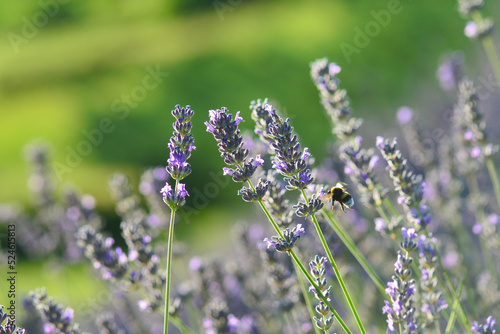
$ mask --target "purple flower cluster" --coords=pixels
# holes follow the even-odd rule
[[[220,109],[209,111],[210,120],[205,123],[208,132],[212,133],[218,144],[219,150],[226,164],[236,168],[223,168],[224,175],[231,175],[234,182],[244,182],[250,180],[254,174],[258,166],[262,165],[264,162],[258,154],[255,159],[251,158],[247,159],[249,150],[243,147],[243,138],[240,133],[238,126],[243,120],[237,112],[233,120],[233,115],[228,113],[228,111],[224,106]]]
[[[20,328],[16,326],[15,321],[10,318],[8,313],[4,313],[4,306],[0,304],[0,333],[11,334],[25,334],[25,329]]]
[[[314,259],[309,263],[310,271],[311,275],[315,281],[315,283],[327,301],[330,301],[330,298],[332,286],[326,287],[327,282],[326,279],[326,271],[325,264],[328,260],[324,257],[319,257],[317,254]],[[328,305],[319,297],[317,291],[312,285],[309,289],[309,291],[313,291],[318,302],[314,310],[322,317],[320,318],[314,316],[313,318],[315,322],[316,327],[326,333],[330,328],[333,324],[334,318],[333,314],[328,315],[330,312]]]
[[[464,30],[465,36],[474,39],[478,39],[480,40],[486,37],[491,35],[494,29],[494,25],[492,19],[484,19],[480,16],[481,11],[484,6],[484,0],[459,0],[459,10],[462,15],[467,18],[474,17],[474,20],[468,21]],[[481,17],[480,20],[477,16]],[[479,16],[473,14],[479,14]]]
[[[463,71],[464,61],[464,54],[459,52],[455,52],[446,57],[437,70],[436,75],[439,81],[441,88],[447,91],[449,91],[457,87],[464,75]]]
[[[345,143],[340,150],[340,157],[345,163],[345,172],[357,186],[359,192],[363,201],[373,206],[380,206],[387,193],[387,190],[383,188],[376,178],[375,169],[379,159],[372,149],[366,150],[361,147],[362,138],[358,135],[353,141]]]
[[[265,238],[264,240],[267,244],[267,248],[274,247],[277,251],[281,252],[285,252],[289,253],[292,249],[295,243],[300,237],[300,235],[305,233],[305,231],[301,224],[296,224],[298,225],[291,230],[288,228],[283,231],[283,238],[276,236],[272,236],[271,239]]]
[[[284,180],[288,183],[287,190],[304,189],[314,181],[309,170],[307,160],[311,155],[306,147],[302,153],[297,139],[297,135],[293,134],[293,129],[288,118],[284,120],[278,115],[271,105],[267,104],[261,114],[262,118],[267,122],[268,133],[266,137],[271,146],[274,157],[272,163],[273,168],[277,170],[280,174],[284,176]],[[256,131],[259,131],[258,126]]]
[[[328,58],[322,58],[311,63],[311,75],[312,79],[320,93],[321,102],[331,119],[332,123],[332,132],[342,140],[346,140],[354,137],[362,124],[362,120],[352,117],[352,111],[348,100],[346,91],[339,88],[339,80],[336,76],[342,69],[335,63],[328,63]]]
[[[324,204],[321,199],[317,198],[314,194],[307,204],[303,202],[300,202],[292,207],[295,209],[295,214],[299,217],[305,217],[314,215],[317,212],[322,209],[322,208]]]
[[[486,324],[478,324],[478,322],[474,321],[472,325],[471,330],[476,334],[492,334],[496,333],[496,332],[495,328],[499,326],[498,325],[496,321],[494,320],[492,316],[489,316],[486,320]]]
[[[399,193],[398,203],[404,206],[408,212],[408,219],[415,227],[424,228],[431,222],[431,217],[428,208],[423,202],[423,193],[425,185],[420,175],[416,175],[408,168],[407,161],[402,155],[401,151],[396,148],[397,141],[396,137],[391,141],[378,136],[376,144],[387,163],[390,176],[394,184],[395,188]]]
[[[74,311],[70,308],[63,309],[62,305],[56,304],[52,299],[48,298],[47,294],[45,290],[38,290],[34,292],[31,292],[29,298],[30,298],[29,302],[37,309],[42,317],[42,321],[44,322],[44,333],[55,334],[61,333],[72,334],[81,334],[82,332],[79,328],[79,324],[73,322]]]
[[[467,79],[463,79],[459,84],[458,89],[458,100],[453,112],[453,121],[457,136],[456,141],[462,144],[462,149],[466,151],[467,158],[465,158],[463,162],[465,166],[469,166],[470,172],[477,168],[477,164],[472,161],[484,158],[490,158],[499,149],[494,145],[487,142],[486,124],[481,114],[478,109],[478,96],[473,82]]]
[[[435,249],[435,242],[434,238],[429,238],[424,235],[421,235],[418,240],[419,260],[419,266],[421,274],[419,283],[420,283],[422,303],[421,311],[426,316],[426,320],[430,323],[440,318],[442,311],[448,307],[447,302],[443,299],[441,291],[437,290],[438,282],[437,272],[438,268],[437,257]]]
[[[401,234],[403,238],[401,245],[403,252],[399,251],[396,263],[394,265],[394,274],[391,281],[387,283],[386,293],[390,296],[391,301],[385,301],[385,305],[382,309],[383,313],[387,315],[387,322],[388,326],[387,331],[393,333],[399,332],[398,328],[402,327],[405,333],[412,333],[416,332],[417,326],[414,319],[415,309],[413,306],[413,297],[415,293],[415,280],[410,278],[412,274],[411,265],[413,261],[409,253],[413,250],[417,248],[417,244],[413,241],[418,237],[413,228],[408,229],[402,228]]]
[[[127,274],[129,269],[128,258],[127,256],[120,247],[113,248],[114,242],[115,242],[113,238],[106,238],[101,234],[95,231],[95,229],[88,225],[81,227],[77,236],[79,241],[80,247],[82,247],[86,256],[93,261],[93,268],[102,270],[102,278],[106,280],[118,280],[124,278]]]
[[[167,181],[166,186],[161,189],[164,202],[174,211],[185,204],[185,196],[189,196],[184,184],[179,182],[191,173],[191,169],[187,159],[191,156],[191,152],[195,149],[193,136],[190,132],[192,127],[191,119],[194,114],[189,105],[182,107],[176,104],[176,108],[172,111],[172,115],[177,119],[173,124],[174,131],[168,146],[170,150],[170,155],[168,160],[166,170],[176,182],[175,189],[170,186]]]

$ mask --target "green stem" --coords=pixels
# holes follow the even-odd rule
[[[328,209],[322,208],[322,213],[329,222],[332,227],[341,240],[358,262],[362,266],[369,276],[377,288],[384,297],[386,295],[385,286],[381,279],[375,271],[368,262],[366,258],[353,241],[344,229],[334,217]]]
[[[500,211],[500,185],[496,171],[496,170],[493,159],[490,157],[488,157],[485,162],[489,173],[490,178],[493,184],[495,194],[497,202],[498,208]]]
[[[381,205],[376,205],[375,207],[381,218],[388,224],[390,223],[390,219],[389,218],[385,212],[385,211]]]
[[[293,263],[294,267],[296,273],[297,273],[299,284],[300,287],[305,300],[307,309],[312,322],[313,322],[313,326],[315,330],[315,333],[319,334],[320,332],[319,328],[316,328],[318,327],[314,325],[314,314],[315,310],[309,297],[309,296],[306,285],[305,284],[303,276],[298,274],[299,270],[297,265],[294,261]]]
[[[445,330],[445,334],[449,334],[453,328],[456,320],[458,306],[460,303],[460,297],[462,292],[463,284],[463,280],[462,280],[459,285],[457,289],[457,293],[455,295],[455,299],[452,306],[452,312],[449,318],[449,320],[447,326]]]
[[[300,261],[295,253],[292,249],[289,253],[290,255],[298,266],[301,271],[306,277],[309,282],[315,290],[319,298],[327,305],[334,316],[341,326],[346,332],[350,334],[352,333],[347,326],[343,320],[333,307],[328,299],[324,297],[321,291],[307,270]]]
[[[495,47],[493,40],[490,35],[488,35],[480,39],[488,59],[492,67],[496,77],[499,84],[500,82],[500,62]],[[477,9],[470,14],[474,20],[478,25],[483,23],[483,19],[481,14]]]
[[[167,261],[166,270],[166,281],[165,302],[165,306],[164,313],[165,311],[164,324],[164,334],[168,333],[169,308],[170,285],[171,279],[171,271],[172,249],[173,240],[175,217],[176,209],[171,208],[170,225],[169,224],[168,241]],[[176,180],[175,188],[174,193],[176,193],[178,185],[178,180]]]
[[[399,214],[396,209],[392,201],[387,197],[385,197],[383,202],[392,216],[395,217],[399,216]]]
[[[483,261],[486,268],[489,272],[492,278],[497,276],[496,269],[494,263],[494,261],[492,257],[492,253],[485,249],[485,238],[480,237],[480,250],[483,256]],[[468,173],[466,176],[467,183],[469,187],[470,191],[469,198],[478,198],[481,192],[476,175],[472,173]],[[483,224],[485,220],[485,212],[476,206],[474,206],[474,211],[473,213],[477,224],[478,223]]]
[[[439,319],[435,319],[434,322],[435,327],[436,331],[437,334],[441,334],[440,324],[439,323]]]
[[[456,292],[451,281],[447,272],[442,263],[442,261],[439,253],[436,249],[435,252],[438,260],[439,266],[443,275],[445,279],[445,284],[442,284],[441,280],[439,280],[442,286],[443,290],[447,291],[451,296],[452,299],[456,294]],[[468,333],[472,333],[471,329],[469,328],[471,327],[467,319],[465,311],[462,304],[460,302],[459,304],[459,321],[464,328]]]
[[[316,291],[319,298],[327,305],[334,316],[341,326],[346,332],[350,334],[352,333],[349,329],[346,324],[330,303],[324,296],[319,288],[307,270],[304,266],[300,261],[295,253],[292,248],[288,254],[292,257],[295,263]],[[261,199],[258,202],[262,209],[278,235],[283,239],[283,235],[281,231]],[[255,188],[250,180],[247,181],[252,190],[255,191]],[[305,300],[308,298],[308,294],[304,295]]]
[[[196,332],[183,324],[181,320],[178,317],[172,316],[171,315],[170,320],[183,334],[196,334]]]
[[[349,293],[342,277],[331,252],[322,232],[316,217],[313,213],[311,217],[317,232],[322,244],[340,285],[358,326],[361,332],[365,334],[366,332],[363,326],[360,318]],[[309,201],[305,192],[302,188],[301,192],[305,202],[308,203]]]

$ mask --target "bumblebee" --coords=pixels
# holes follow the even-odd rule
[[[349,210],[354,205],[354,201],[352,197],[348,192],[344,190],[344,185],[338,182],[336,186],[331,188],[322,198],[322,200],[326,200],[331,199],[332,207],[333,210],[334,206],[336,200],[340,205],[343,212],[346,213],[345,208],[346,206]]]

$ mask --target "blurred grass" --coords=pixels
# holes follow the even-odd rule
[[[322,156],[322,143],[330,132],[318,101],[317,93],[309,78],[308,62],[325,55],[338,61],[344,69],[341,77],[352,98],[356,111],[362,114],[367,111],[387,114],[405,99],[414,84],[433,77],[437,56],[442,50],[442,43],[427,36],[434,30],[439,29],[441,38],[446,38],[451,50],[464,42],[460,32],[463,23],[454,12],[454,4],[419,4],[402,2],[403,12],[391,18],[391,23],[347,64],[338,46],[343,41],[353,44],[355,26],[363,27],[365,22],[373,20],[369,11],[385,9],[385,1],[347,3],[341,2],[319,1],[313,6],[306,2],[298,1],[285,4],[278,2],[244,2],[231,12],[226,12],[222,22],[214,9],[178,17],[154,15],[146,9],[129,18],[133,11],[126,8],[116,12],[106,7],[102,13],[97,5],[77,9],[71,2],[67,12],[80,13],[81,19],[62,19],[40,29],[38,34],[16,54],[7,43],[0,47],[0,81],[3,104],[1,129],[9,143],[0,149],[2,157],[0,183],[12,191],[0,193],[0,201],[13,200],[25,201],[26,191],[20,186],[25,176],[18,151],[32,138],[44,137],[55,146],[55,159],[64,160],[66,144],[73,148],[83,138],[82,130],[95,128],[102,117],[109,117],[112,102],[141,82],[145,74],[144,67],[160,64],[162,70],[170,74],[157,90],[151,91],[126,120],[116,124],[117,128],[84,160],[92,167],[113,162],[139,170],[143,165],[164,164],[167,152],[165,147],[170,131],[170,116],[168,112],[176,103],[191,104],[197,113],[194,132],[199,149],[193,157],[195,174],[199,164],[213,169],[221,164],[214,157],[214,145],[204,132],[202,124],[206,110],[224,105],[233,111],[242,110],[245,118],[249,121],[248,103],[253,99],[266,96],[278,102],[292,119],[305,144],[315,146],[315,155]],[[104,184],[105,179],[87,172],[68,174],[65,180],[77,184],[87,192],[91,183]],[[109,198],[102,190],[94,194],[101,206],[110,206]],[[10,20],[10,31],[19,31],[20,27]],[[150,7],[160,6],[159,2],[149,1]],[[204,178],[193,174],[197,182]],[[35,13],[39,8],[32,6],[30,10]],[[439,6],[443,11],[430,10]],[[444,17],[427,18],[439,14]],[[250,129],[250,121],[243,125]],[[206,175],[206,168],[200,172]]]

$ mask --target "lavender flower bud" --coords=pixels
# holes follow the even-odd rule
[[[281,252],[285,252],[289,253],[295,243],[300,237],[301,234],[305,233],[305,230],[303,229],[301,224],[299,224],[291,230],[288,228],[283,231],[283,238],[276,236],[272,236],[271,239],[265,238],[264,241],[267,242],[267,248],[274,247],[277,251]]]
[[[476,39],[480,40],[492,34],[494,27],[493,21],[489,19],[484,19],[484,20],[478,23],[474,21],[471,21],[467,22],[465,29],[464,27],[464,32],[465,36],[470,38],[472,39]]]
[[[307,160],[311,155],[306,147],[303,152],[300,149],[300,145],[297,140],[297,135],[292,134],[293,128],[289,123],[289,119],[283,120],[269,104],[260,112],[261,117],[271,117],[267,124],[269,132],[268,140],[275,156],[272,162],[273,168],[277,170],[281,175],[285,176],[284,180],[288,183],[287,190],[303,189],[314,181],[308,168]]]
[[[402,153],[396,148],[397,140],[395,137],[392,141],[386,140],[378,136],[376,144],[382,154],[388,165],[389,174],[394,183],[395,189],[399,192],[400,196],[398,202],[405,207],[409,221],[416,227],[421,228],[425,228],[431,221],[431,217],[425,204],[423,204],[423,191],[425,186],[421,175],[416,175],[407,167],[407,160],[403,158]]]
[[[496,333],[496,332],[495,328],[499,326],[498,325],[496,321],[494,320],[492,316],[489,316],[486,320],[486,324],[480,324],[476,321],[473,322],[471,329],[476,334],[492,334]]]
[[[170,155],[166,169],[174,180],[180,181],[191,173],[190,165],[186,161],[190,156],[192,150],[196,148],[194,145],[194,140],[191,133],[192,124],[190,120],[194,114],[189,105],[184,108],[176,104],[176,108],[172,111],[172,115],[177,119],[173,124],[174,131],[169,143],[168,146],[170,150]]]
[[[293,206],[293,208],[297,210],[295,212],[297,216],[302,217],[312,216],[313,215],[323,207],[323,202],[314,195],[313,195],[308,204],[307,205],[303,202],[299,202],[298,204]]]
[[[317,254],[314,259],[309,263],[310,269],[311,274],[315,281],[315,283],[327,301],[330,301],[330,298],[332,286],[329,286],[326,290],[325,288],[327,283],[326,278],[326,270],[325,265],[328,260],[324,257],[319,257]],[[313,292],[318,302],[315,308],[315,310],[322,318],[313,317],[316,327],[326,332],[332,326],[334,318],[332,313],[328,318],[328,314],[330,313],[330,309],[323,299],[318,295],[318,291],[312,286],[308,289]]]
[[[354,137],[362,123],[362,119],[357,119],[351,116],[352,112],[345,90],[339,88],[339,80],[336,76],[342,69],[335,63],[328,63],[328,59],[322,58],[311,63],[311,75],[312,79],[320,93],[321,101],[332,121],[333,127],[332,132],[342,140],[345,140]]]
[[[232,114],[229,114],[227,108],[223,107],[219,110],[209,110],[210,119],[205,123],[208,132],[212,133],[218,143],[219,151],[224,159],[224,162],[228,165],[236,166],[236,169],[226,168],[223,169],[225,175],[231,175],[234,182],[244,182],[251,179],[258,166],[262,165],[264,162],[258,154],[255,159],[251,158],[247,160],[248,150],[243,147],[243,138],[240,133],[238,126],[243,119],[239,116],[239,112],[237,112],[234,118]]]
[[[11,334],[25,334],[25,329],[16,326],[15,321],[10,318],[8,313],[4,313],[4,306],[0,304],[0,333]],[[3,324],[5,320],[7,320],[4,325]]]
[[[387,314],[387,322],[388,326],[387,331],[393,333],[395,332],[395,324],[400,324],[406,333],[414,333],[418,329],[414,319],[415,309],[413,306],[413,297],[415,293],[415,279],[410,279],[412,272],[411,268],[412,260],[408,251],[417,247],[413,241],[417,236],[414,229],[402,229],[402,235],[404,240],[401,244],[404,254],[399,250],[397,260],[394,266],[394,274],[391,281],[387,283],[386,293],[390,296],[391,301],[385,301],[385,306],[382,308],[383,314]]]
[[[387,194],[387,190],[383,188],[377,180],[375,172],[375,167],[378,162],[378,156],[371,150],[366,150],[361,148],[362,137],[357,136],[354,141],[348,142],[341,147],[340,154],[341,159],[344,161],[349,172],[347,173],[356,185],[361,195],[363,201],[371,205],[380,205]]]
[[[167,183],[160,191],[163,196],[164,202],[173,210],[179,208],[185,204],[185,195],[190,196],[189,195],[185,188],[185,184],[179,183],[176,191]]]
[[[243,200],[247,202],[260,201],[262,200],[269,186],[270,181],[264,181],[261,179],[255,189],[255,191],[249,188],[245,187],[238,191],[238,194],[242,196]]]
[[[475,11],[479,10],[484,7],[484,0],[459,0],[459,10],[461,14],[465,16],[469,16],[473,11]]]

